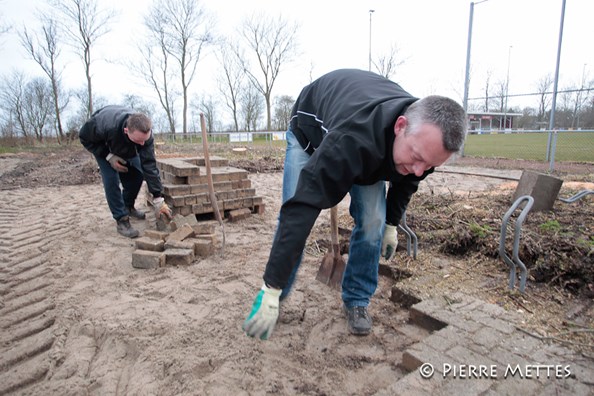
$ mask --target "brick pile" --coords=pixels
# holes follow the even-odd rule
[[[198,257],[207,257],[213,253],[215,242],[215,228],[218,223],[213,221],[198,222],[194,214],[187,216],[176,215],[172,220],[170,226],[173,231],[169,232],[150,230],[145,230],[142,237],[135,239],[135,250],[132,255],[132,266],[136,268],[147,269],[169,266],[189,265]]]
[[[192,214],[202,218],[215,218],[213,207],[210,201],[205,161],[203,157],[194,157],[190,158],[169,158],[157,160],[157,166],[160,170],[163,183],[165,200],[175,214],[185,216]],[[248,178],[248,171],[229,166],[227,159],[211,155],[210,160],[214,189],[221,218],[225,218],[242,213],[247,209],[252,213],[263,214],[264,206],[262,197],[258,197],[254,188],[251,188],[251,182]]]

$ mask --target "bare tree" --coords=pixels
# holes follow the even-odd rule
[[[166,48],[167,46],[161,24],[164,22],[159,18],[154,20],[149,18],[145,23],[150,32],[149,41],[141,48],[140,52],[143,62],[132,65],[133,70],[145,79],[155,91],[160,104],[165,113],[169,132],[175,134],[176,132],[176,121],[175,100],[177,93],[173,87],[173,75],[172,68],[169,61],[169,54]]]
[[[232,50],[230,43],[226,42],[221,45],[221,50],[217,57],[222,67],[222,76],[218,78],[218,85],[219,91],[223,98],[225,105],[231,113],[234,125],[234,131],[239,131],[239,95],[244,84],[244,72],[237,57],[231,55],[239,53],[238,49]]]
[[[204,47],[213,41],[210,32],[212,24],[197,0],[157,0],[152,6],[147,23],[149,30],[160,38],[163,51],[175,62],[177,67],[176,74],[179,76],[183,101],[182,120],[182,132],[187,133],[188,101],[188,89],[196,74],[197,67]]]
[[[42,36],[29,32],[25,26],[19,34],[21,40],[21,44],[32,58],[38,64],[49,79],[52,90],[52,99],[56,124],[57,136],[58,143],[61,143],[65,137],[65,133],[62,124],[62,112],[69,102],[66,96],[64,103],[61,103],[61,80],[62,70],[57,70],[57,62],[60,55],[59,40],[60,34],[56,20],[50,16],[41,15],[42,27]]]
[[[53,120],[52,90],[51,86],[45,79],[39,78],[35,78],[26,85],[24,95],[24,106],[23,106],[26,125],[33,131],[37,141],[42,142],[45,136],[49,135],[48,128],[51,124]]]
[[[537,83],[537,92],[539,97],[537,117],[537,122],[541,123],[546,121],[548,109],[551,103],[552,99],[549,92],[553,83],[553,80],[550,74],[549,74],[542,77]]]
[[[489,112],[490,108],[490,82],[492,74],[492,72],[488,70],[485,80],[485,86],[484,90],[485,94],[484,103],[484,112]]]
[[[405,63],[405,59],[402,59],[399,55],[399,49],[395,43],[392,43],[389,52],[385,54],[378,57],[377,60],[372,62],[375,68],[379,74],[389,79],[396,71],[397,67]]]
[[[23,136],[24,140],[28,141],[30,137],[25,113],[24,103],[26,99],[25,96],[25,88],[26,84],[25,79],[25,75],[21,72],[14,71],[8,76],[3,78],[2,84],[2,88],[0,91],[0,106],[8,116],[8,121],[16,128],[15,135],[19,133]]]
[[[290,22],[281,17],[276,18],[260,15],[245,20],[241,27],[241,36],[251,51],[257,65],[258,72],[253,72],[249,60],[238,55],[243,64],[244,70],[252,85],[265,97],[267,117],[266,129],[271,130],[271,97],[273,88],[282,68],[296,56],[297,45],[296,36],[298,25]],[[256,75],[261,73],[260,78]]]
[[[294,105],[295,101],[291,96],[283,95],[284,96],[277,97],[275,101],[275,109],[274,124],[275,130],[280,131],[287,131],[288,127],[291,116],[292,109]]]
[[[89,117],[93,112],[93,98],[91,66],[93,61],[92,52],[93,48],[97,41],[109,31],[109,22],[117,15],[114,11],[105,9],[100,11],[97,6],[99,0],[52,0],[55,7],[65,16],[64,25],[64,30],[70,42],[78,52],[84,64],[88,95],[87,114]]]
[[[243,117],[244,129],[249,132],[257,130],[258,122],[262,113],[262,97],[254,86],[250,85],[243,91],[240,98],[242,108],[241,112]]]
[[[207,133],[209,134],[216,130],[216,113],[218,105],[216,100],[210,95],[201,99],[196,98],[193,103],[200,103],[191,106],[193,110],[194,114],[195,124],[194,131],[201,131],[201,127],[200,123],[199,118],[200,113],[204,114],[206,124],[207,128]]]

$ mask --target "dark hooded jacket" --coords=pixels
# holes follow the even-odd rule
[[[137,112],[124,106],[110,105],[97,110],[82,127],[79,133],[80,141],[85,148],[97,157],[105,159],[111,153],[127,160],[139,155],[143,173],[149,190],[155,198],[162,196],[163,189],[156,163],[154,148],[154,139],[152,135],[143,146],[132,142],[124,132],[128,117]]]
[[[337,205],[354,185],[370,185],[382,180],[390,182],[386,202],[386,224],[398,225],[413,193],[417,191],[419,182],[435,169],[430,169],[421,176],[399,174],[396,170],[392,154],[394,139],[394,126],[398,117],[403,115],[408,106],[418,100],[395,83],[377,74],[361,70],[343,69],[326,74],[304,88],[297,99],[292,111],[290,128],[303,148],[311,157],[300,174],[295,195],[281,206],[279,223],[263,279],[268,285],[280,288],[285,288],[292,269],[302,253],[307,238],[321,210]]]

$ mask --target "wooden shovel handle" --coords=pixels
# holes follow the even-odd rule
[[[338,213],[337,206],[335,206],[330,209],[330,214],[331,236],[331,240],[333,247],[339,245],[339,241],[338,220]]]

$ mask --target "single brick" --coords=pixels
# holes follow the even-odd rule
[[[166,241],[164,245],[165,250],[174,249],[189,249],[194,250],[194,246],[192,242],[190,242],[190,239],[186,239],[182,241],[173,240],[169,239],[171,240]]]
[[[230,222],[234,222],[247,218],[251,215],[251,210],[246,208],[242,209],[239,209],[230,211],[228,217]]]
[[[194,257],[194,251],[191,249],[169,249],[164,252],[166,259],[166,265],[178,266],[179,265],[189,265],[193,261]]]
[[[214,221],[201,221],[203,222],[199,222],[196,224],[192,225],[192,227],[196,235],[207,235],[214,234],[215,230],[216,225],[217,226],[218,222]]]
[[[136,249],[152,251],[157,252],[162,252],[164,249],[164,241],[161,239],[155,239],[144,236],[139,238],[135,239],[135,245]]]
[[[167,241],[174,240],[178,241],[182,241],[186,238],[191,237],[194,235],[194,231],[192,227],[187,224],[185,224],[170,234],[167,240]]]
[[[207,257],[211,255],[214,249],[214,245],[212,241],[207,239],[199,238],[189,238],[184,241],[192,244],[194,252],[197,257]]]
[[[169,232],[160,231],[156,230],[145,230],[144,232],[144,236],[149,238],[156,239],[160,239],[164,241],[166,240],[169,235]]]
[[[143,250],[137,250],[132,253],[132,265],[134,268],[147,269],[157,268],[165,265],[165,254],[162,252],[158,252]]]
[[[177,214],[179,215],[174,216],[170,224],[172,230],[174,231],[181,227],[184,224],[188,224],[192,226],[196,224],[198,224],[198,222],[195,215],[194,214],[186,215],[188,216],[184,216]]]

